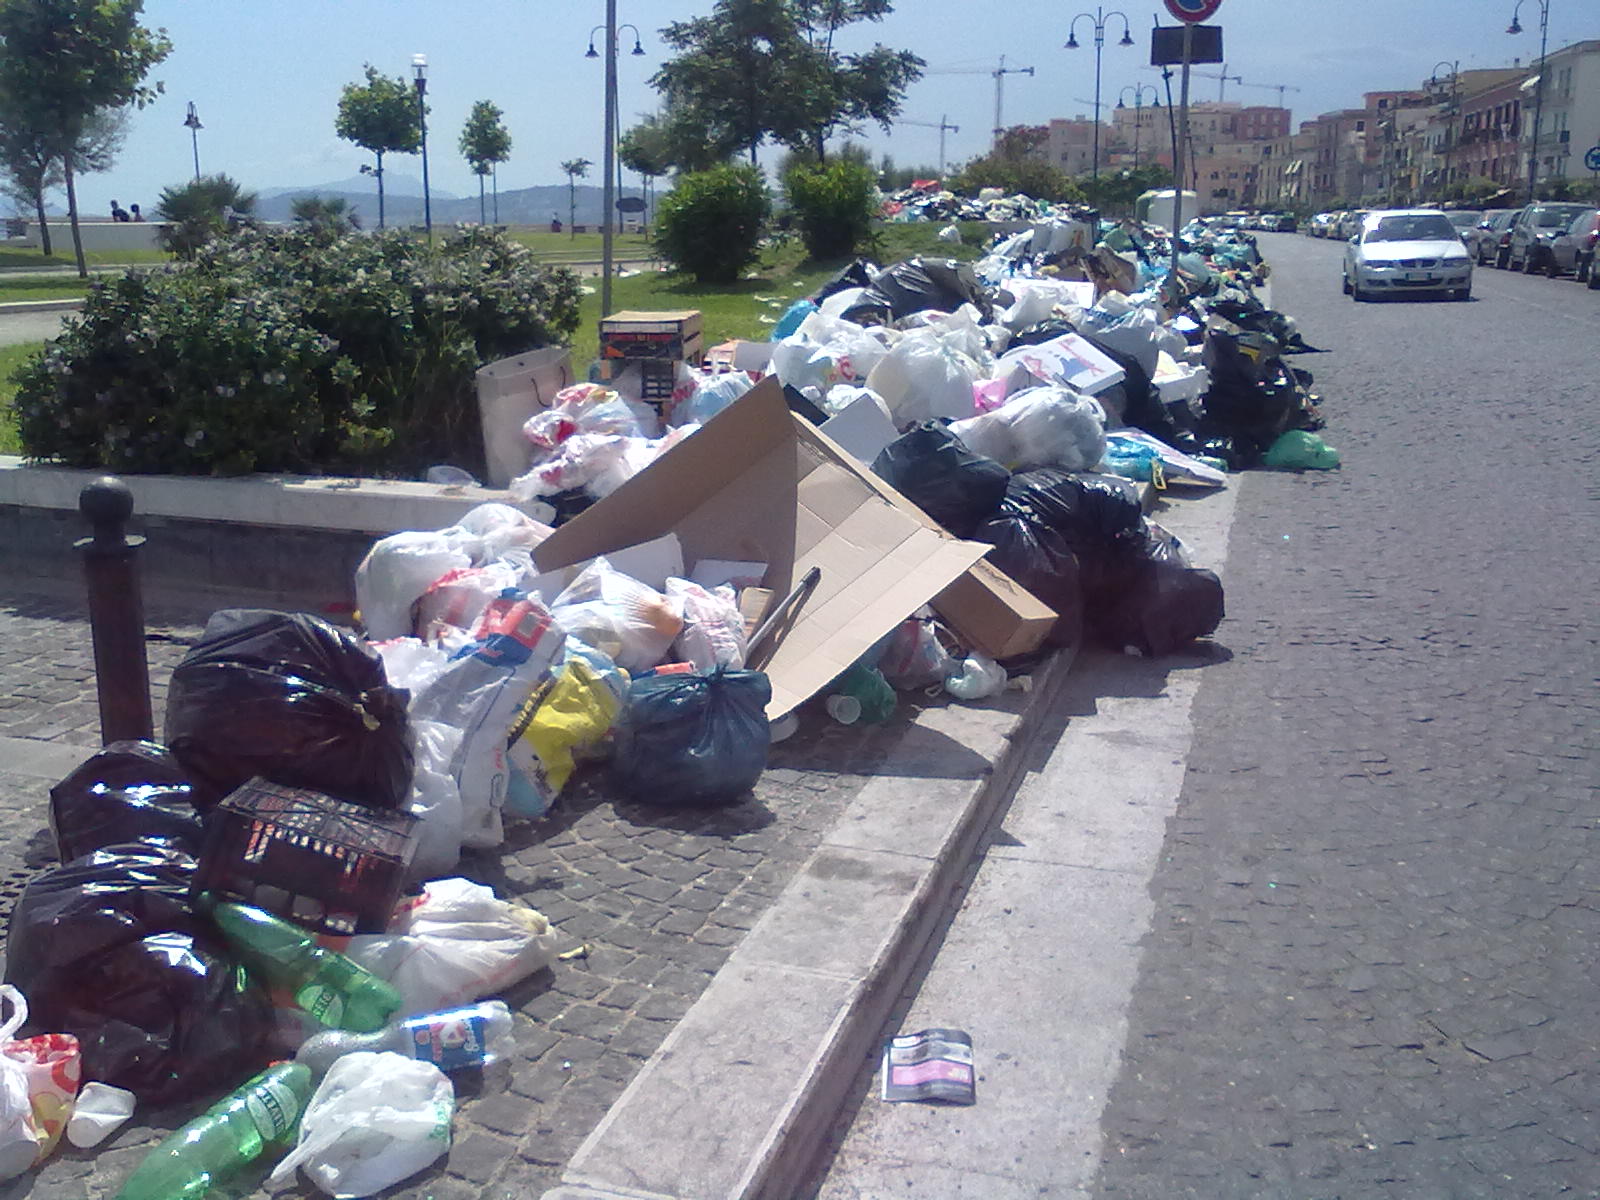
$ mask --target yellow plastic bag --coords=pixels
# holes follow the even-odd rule
[[[609,732],[621,710],[620,688],[627,684],[617,671],[603,671],[575,652],[569,656],[524,723],[520,724],[507,752],[511,775],[506,801],[507,812],[527,819],[542,816],[567,784],[576,767],[574,750],[599,742]]]

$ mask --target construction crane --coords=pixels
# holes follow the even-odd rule
[[[1035,67],[1007,67],[1005,55],[1001,55],[996,68],[932,68],[926,71],[925,75],[964,75],[987,74],[995,80],[995,110],[993,134],[995,145],[999,144],[1000,137],[1004,129],[1003,114],[1004,77],[1009,74],[1025,74],[1031,77],[1035,75]]]
[[[944,178],[946,161],[945,146],[945,138],[946,132],[959,132],[959,126],[949,123],[942,114],[940,121],[936,123],[902,118],[896,118],[894,123],[898,125],[906,125],[938,129],[940,134],[938,172],[942,184]]]
[[[1279,93],[1279,107],[1284,107],[1285,92],[1299,92],[1303,89],[1298,86],[1282,84],[1262,84],[1245,82],[1240,76],[1227,74],[1227,65],[1223,63],[1223,72],[1219,74],[1195,70],[1191,73],[1197,77],[1219,80],[1219,103],[1223,99],[1225,84],[1231,81],[1241,87],[1258,89],[1275,90]],[[1159,70],[1159,68],[1149,68],[1153,70]]]

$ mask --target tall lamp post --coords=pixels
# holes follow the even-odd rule
[[[1135,172],[1139,169],[1139,145],[1142,120],[1142,93],[1147,90],[1152,94],[1152,107],[1159,109],[1159,93],[1153,85],[1138,84],[1124,87],[1120,92],[1116,107],[1120,110],[1125,110],[1126,106],[1124,98],[1130,90],[1134,94],[1135,125],[1133,151]]]
[[[187,114],[183,124],[190,129],[192,146],[194,169],[194,177],[197,182],[200,178],[200,168],[199,164],[197,135],[198,131],[204,127],[199,118],[194,102],[190,101],[187,107]]]
[[[1119,10],[1105,11],[1098,6],[1092,15],[1086,12],[1075,15],[1069,27],[1069,36],[1065,49],[1078,49],[1079,44],[1075,36],[1076,23],[1081,19],[1089,20],[1092,24],[1095,49],[1095,75],[1094,124],[1091,179],[1098,180],[1100,130],[1101,66],[1106,23],[1109,18],[1120,17],[1124,23],[1124,35],[1117,45],[1130,47],[1134,45],[1127,16]]]
[[[414,54],[412,61],[419,116],[423,181],[425,227],[427,236],[430,241],[432,236],[428,153],[427,148],[426,106],[425,99],[427,87],[427,60],[424,54]]]
[[[1447,126],[1444,153],[1444,170],[1441,191],[1451,183],[1452,160],[1455,137],[1454,122],[1459,109],[1458,96],[1459,72],[1459,60],[1453,61],[1442,60],[1435,64],[1430,73],[1429,86],[1437,87],[1445,81],[1439,76],[1439,67],[1449,68],[1448,76],[1450,97],[1447,110]]]
[[[1550,0],[1535,0],[1539,4],[1541,39],[1535,89],[1535,112],[1532,141],[1528,173],[1528,204],[1536,201],[1536,185],[1542,121],[1542,106],[1545,84],[1546,58]],[[1518,19],[1521,7],[1527,0],[1517,0],[1507,33],[1514,35],[1522,33],[1522,27]]]
[[[602,230],[602,270],[601,319],[610,315],[614,256],[613,221],[615,198],[617,119],[617,64],[619,28],[617,22],[616,0],[606,0],[606,22],[591,30],[586,58],[600,57],[594,46],[594,33],[604,30],[605,40],[605,75],[603,155],[604,172]],[[635,38],[634,56],[644,56],[638,27],[631,25],[620,26],[632,30]]]

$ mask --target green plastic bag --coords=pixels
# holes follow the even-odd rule
[[[1337,469],[1342,464],[1337,450],[1326,444],[1318,435],[1302,430],[1290,430],[1281,435],[1264,455],[1263,462],[1267,467],[1296,470],[1316,469],[1321,470]]]

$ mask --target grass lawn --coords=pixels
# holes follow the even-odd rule
[[[547,230],[522,228],[507,231],[509,237],[532,250],[541,261],[551,262],[600,261],[603,251],[603,239],[600,233],[552,233]],[[613,254],[619,258],[645,258],[651,255],[649,239],[643,235],[617,233],[613,239]]]
[[[13,303],[26,301],[82,297],[86,295],[88,285],[74,276],[64,279],[10,279],[0,276],[0,303]]]
[[[767,249],[749,277],[732,284],[700,284],[690,277],[673,273],[647,272],[613,280],[612,311],[694,309],[702,311],[706,348],[729,339],[768,340],[774,323],[795,299],[808,295],[850,262],[848,258],[819,263],[806,258],[798,242]],[[938,226],[929,222],[884,225],[866,256],[883,266],[920,254],[969,260],[978,256],[989,235],[982,222],[962,230],[967,241],[956,245],[937,240]],[[595,294],[583,296],[581,323],[573,339],[573,366],[580,379],[597,355],[600,312],[599,280],[584,280]]]
[[[0,268],[59,269],[75,270],[75,261],[70,240],[52,242],[54,254],[47,257],[37,250],[21,248],[0,248]],[[88,266],[139,265],[165,263],[171,258],[165,252],[153,249],[130,249],[115,251],[85,251],[85,259]]]
[[[43,342],[36,342],[0,347],[0,454],[18,454],[22,452],[17,436],[14,416],[10,406],[16,388],[9,378],[13,371],[25,361],[42,348]]]

